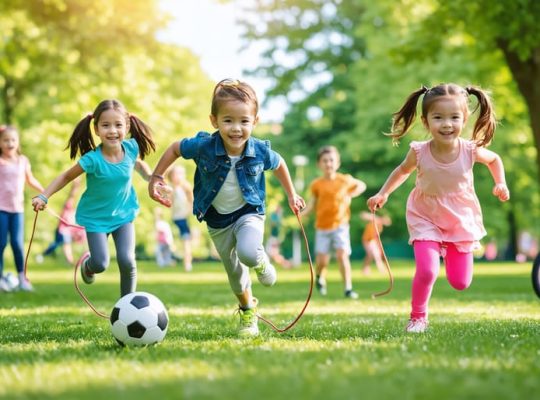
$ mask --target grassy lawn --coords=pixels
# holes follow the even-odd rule
[[[394,292],[372,301],[370,293],[386,289],[387,279],[375,271],[368,277],[361,276],[359,262],[353,263],[355,287],[362,297],[358,301],[345,300],[335,264],[331,268],[328,297],[322,298],[315,293],[305,315],[293,329],[280,335],[261,323],[261,338],[240,340],[236,335],[235,302],[219,263],[195,264],[193,273],[186,273],[177,268],[158,269],[151,263],[139,262],[139,290],[156,294],[168,307],[170,322],[168,334],[161,345],[144,348],[120,348],[110,333],[108,321],[95,315],[75,292],[70,268],[50,262],[30,267],[29,275],[37,292],[0,294],[0,398],[32,399],[252,399],[520,399],[537,398],[540,388],[540,302],[533,293],[530,281],[530,264],[497,263],[487,264],[477,263],[473,284],[468,291],[458,292],[452,290],[442,275],[436,284],[430,307],[430,330],[427,334],[413,335],[403,332],[409,310],[412,261],[391,261],[396,280]],[[287,325],[301,308],[308,290],[309,270],[304,266],[299,270],[279,271],[278,284],[272,288],[264,288],[254,282],[254,292],[260,300],[260,312],[279,326]],[[118,275],[114,262],[110,270],[98,276],[93,286],[80,286],[97,308],[108,314],[118,296]]]

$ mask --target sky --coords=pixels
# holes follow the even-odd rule
[[[252,85],[256,91],[261,105],[265,98],[264,93],[269,86],[269,82],[260,78],[244,75],[243,70],[256,66],[259,58],[257,49],[253,48],[239,52],[242,45],[241,36],[241,30],[236,21],[241,10],[231,4],[220,4],[215,0],[160,0],[162,9],[172,14],[173,19],[166,30],[160,34],[160,39],[187,47],[200,57],[202,69],[216,82],[225,78],[235,78],[243,80]],[[274,100],[267,106],[263,106],[260,112],[260,119],[264,122],[277,122],[281,121],[286,110],[284,101]]]

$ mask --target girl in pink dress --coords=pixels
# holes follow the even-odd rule
[[[474,190],[472,169],[475,162],[479,162],[487,166],[494,180],[493,195],[506,202],[510,197],[506,183],[502,160],[497,154],[485,148],[493,138],[496,124],[495,116],[490,99],[484,91],[475,87],[463,88],[454,84],[441,84],[430,89],[423,87],[410,95],[400,110],[394,114],[391,137],[395,143],[407,133],[415,119],[418,100],[423,96],[421,105],[422,111],[421,119],[425,128],[432,136],[430,140],[422,142],[412,142],[404,161],[392,172],[379,192],[367,200],[368,207],[373,211],[381,207],[387,202],[389,195],[403,183],[415,169],[417,170],[416,185],[410,194],[407,203],[406,220],[415,257],[416,269],[412,285],[412,309],[406,331],[416,333],[424,332],[428,326],[428,302],[440,268],[439,257],[443,256],[448,281],[456,290],[463,290],[469,287],[472,281],[473,261],[472,251],[479,246],[479,241],[486,233],[483,225],[481,208]],[[479,114],[474,126],[471,140],[461,139],[461,133],[470,114],[469,105],[469,95],[474,95],[478,102]]]

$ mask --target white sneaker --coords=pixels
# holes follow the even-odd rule
[[[10,290],[13,291],[17,290],[19,286],[19,280],[16,275],[15,275],[10,272],[8,272],[4,277],[4,278],[7,283]]]
[[[11,288],[9,283],[5,277],[0,277],[0,292],[11,292],[12,289]]]
[[[44,261],[44,256],[41,254],[37,254],[36,257],[36,261],[38,264],[42,264]]]
[[[273,265],[272,265],[268,260],[264,261],[256,267],[253,268],[257,275],[259,282],[264,286],[270,287],[274,285],[277,279],[276,271]]]
[[[428,325],[428,320],[425,318],[416,318],[418,319],[411,318],[408,322],[407,326],[406,327],[406,332],[411,333],[423,333],[427,330],[429,323]]]
[[[31,283],[26,279],[21,279],[19,283],[19,288],[21,291],[25,291],[30,292],[34,291],[34,289]]]

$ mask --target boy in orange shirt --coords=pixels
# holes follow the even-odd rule
[[[357,300],[358,294],[353,291],[351,273],[350,256],[351,252],[349,223],[350,217],[350,206],[352,198],[358,196],[364,192],[366,188],[365,183],[347,174],[338,173],[337,171],[340,166],[340,154],[335,146],[324,146],[318,151],[317,164],[323,175],[312,182],[310,187],[311,197],[306,208],[301,213],[307,216],[314,208],[316,215],[316,241],[315,245],[316,251],[316,271],[317,275],[316,284],[317,289],[321,295],[327,295],[326,280],[327,269],[330,259],[330,252],[332,247],[336,252],[336,257],[344,283],[345,297]]]

